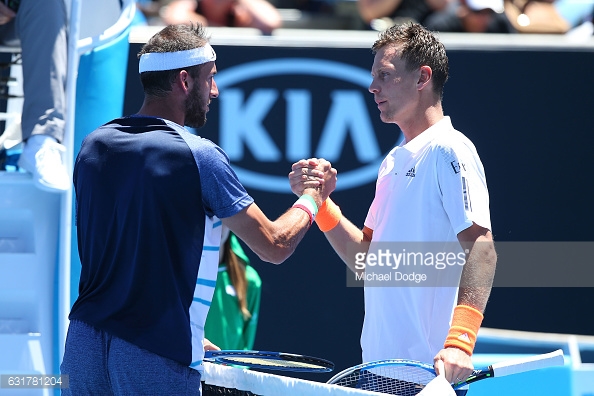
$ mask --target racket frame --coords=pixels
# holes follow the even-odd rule
[[[451,384],[454,390],[486,378],[500,377],[550,367],[564,365],[563,351],[560,349],[544,354],[531,356],[526,358],[514,359],[495,363],[485,368],[475,369],[470,376],[463,381]],[[435,375],[436,374],[433,366],[429,364],[412,360],[400,359],[388,359],[369,362],[350,367],[340,372],[327,381],[328,384],[334,384],[357,371],[368,370],[378,367],[394,365],[401,366],[409,366],[421,368]]]
[[[218,351],[205,351],[204,361],[215,363],[253,368],[284,371],[299,372],[331,372],[334,368],[334,363],[325,359],[310,356],[279,352],[246,350],[222,350]],[[267,360],[279,362],[286,362],[301,363],[318,367],[301,367],[289,366],[267,365],[255,363],[248,363],[244,361],[234,360],[234,358],[251,358]]]

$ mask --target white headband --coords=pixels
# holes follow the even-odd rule
[[[156,71],[173,70],[202,64],[216,60],[216,54],[213,48],[207,43],[205,46],[183,51],[160,53],[162,52],[146,53],[141,55],[139,63],[139,73],[150,71]]]

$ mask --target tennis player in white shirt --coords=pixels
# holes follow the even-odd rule
[[[392,27],[382,33],[372,47],[375,56],[371,74],[373,78],[369,90],[373,95],[383,122],[397,124],[404,136],[404,141],[387,155],[379,170],[375,196],[361,230],[343,216],[338,206],[328,198],[317,214],[316,222],[342,260],[355,272],[354,246],[357,251],[366,252],[371,243],[398,243],[419,242],[456,243],[465,260],[458,284],[426,287],[365,287],[365,317],[361,339],[363,362],[394,358],[434,362],[437,371],[445,375],[449,382],[459,381],[469,376],[473,368],[471,357],[490,292],[496,265],[496,257],[491,230],[488,192],[483,166],[472,142],[454,127],[442,108],[443,87],[448,77],[448,60],[444,46],[433,33],[415,23]],[[317,158],[296,162],[289,177],[293,192],[299,195],[308,184],[307,170],[316,166]],[[466,389],[457,393],[463,395]]]

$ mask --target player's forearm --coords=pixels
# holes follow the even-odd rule
[[[291,208],[272,223],[270,228],[266,231],[269,242],[269,246],[261,251],[259,255],[261,259],[272,263],[279,264],[283,262],[292,255],[310,227],[309,216],[302,210],[295,208]]]
[[[496,267],[497,258],[491,234],[487,233],[486,235],[479,236],[467,254],[466,261],[461,277],[458,299],[458,305],[468,305],[484,313],[491,290]]]
[[[444,344],[445,350],[459,349],[469,356],[472,355],[479,330],[483,320],[483,315],[490,293],[494,276],[496,263],[496,256],[490,231],[473,223],[471,227],[457,235],[466,253],[466,261],[461,275],[457,305],[454,309],[450,328]],[[452,370],[452,364],[444,360],[446,364],[446,374],[449,366]],[[472,364],[465,369],[469,372]]]
[[[360,229],[343,216],[337,226],[331,230],[324,233],[327,239],[337,254],[352,272],[358,272],[362,270],[355,270],[355,265],[356,253],[361,252],[367,253],[369,246],[369,240]]]
[[[274,221],[270,220],[254,202],[246,208],[235,215],[227,218],[223,218],[222,222],[242,240],[263,261],[279,264],[286,260],[295,250],[310,226],[310,217],[307,212],[299,208],[292,207]]]

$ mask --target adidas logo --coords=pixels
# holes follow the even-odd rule
[[[407,177],[415,177],[415,167],[412,167],[406,174]]]
[[[458,340],[468,343],[470,343],[470,341],[469,337],[467,333],[464,333],[459,336],[458,335]]]

